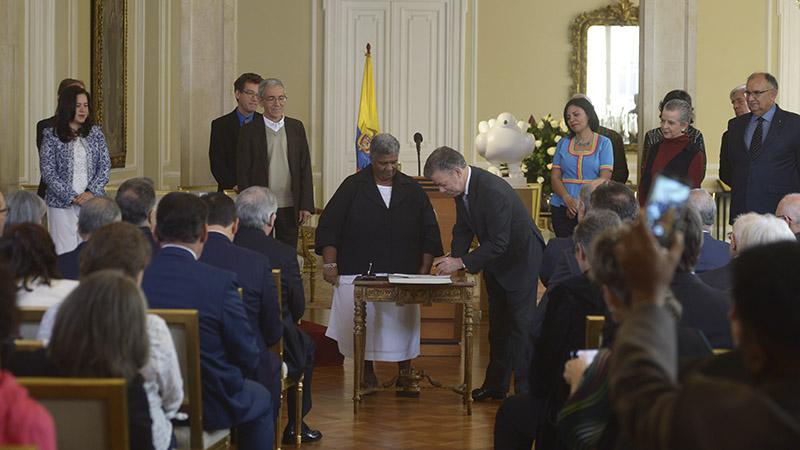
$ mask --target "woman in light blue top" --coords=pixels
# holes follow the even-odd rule
[[[611,140],[598,134],[599,120],[591,103],[586,98],[574,98],[566,103],[563,116],[570,129],[569,136],[558,142],[552,165],[551,180],[553,195],[550,200],[553,228],[557,237],[570,237],[577,223],[578,196],[582,185],[599,178],[610,179],[613,167],[613,150]]]
[[[48,208],[48,226],[58,254],[73,251],[81,240],[77,230],[78,211],[83,203],[94,196],[105,196],[104,188],[109,179],[110,163],[109,153],[102,130],[93,124],[89,108],[90,100],[89,93],[80,86],[70,86],[63,91],[59,98],[54,127],[45,129],[43,133],[40,157],[40,167],[43,179],[47,186],[45,198]]]

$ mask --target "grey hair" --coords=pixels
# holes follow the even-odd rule
[[[399,154],[400,149],[400,145],[397,139],[389,133],[379,133],[372,138],[370,144],[370,159],[377,156],[394,156]]]
[[[279,86],[285,89],[284,85],[280,79],[274,78],[267,78],[262,80],[259,84],[258,93],[259,97],[263,99],[265,90],[269,87],[275,86]]]
[[[78,220],[78,231],[80,234],[87,235],[107,224],[121,221],[121,212],[115,201],[112,200],[107,197],[94,197],[81,205]]]
[[[622,223],[618,215],[612,211],[603,209],[589,212],[576,227],[574,233],[574,239],[576,246],[580,246],[583,250],[587,258],[591,258],[591,244],[594,238],[605,230],[614,229],[618,228]]]
[[[261,229],[270,222],[270,217],[278,211],[277,200],[274,194],[268,188],[261,186],[251,186],[238,194],[235,200],[236,213],[242,225]]]
[[[776,212],[780,211],[791,220],[792,223],[796,222],[800,223],[800,193],[791,193],[784,196],[779,203]]]
[[[732,100],[737,93],[746,91],[746,84],[742,84],[730,90],[729,98]]]
[[[689,192],[688,204],[692,205],[699,214],[703,225],[707,232],[715,222],[717,209],[713,197],[704,189],[694,189]]]
[[[156,203],[156,199],[154,183],[152,179],[145,177],[135,177],[124,181],[119,187],[115,199],[121,211],[122,216],[122,220],[138,226],[146,225],[148,216],[155,207]]]
[[[683,100],[679,99],[672,99],[667,102],[664,106],[663,110],[668,111],[678,111],[680,114],[680,119],[679,119],[681,123],[692,123],[693,117],[692,106],[687,102]]]
[[[467,165],[463,155],[457,151],[447,146],[442,146],[433,151],[426,161],[424,169],[424,176],[429,179],[436,171],[445,171],[449,172],[457,168],[464,169]]]
[[[796,241],[796,237],[784,220],[778,218],[771,214],[746,213],[737,217],[733,226],[733,235],[736,242],[736,249],[737,255],[749,248],[780,241]]]
[[[45,202],[36,194],[23,190],[19,190],[8,195],[6,202],[8,210],[5,226],[7,228],[14,224],[27,223],[32,223],[41,224],[47,209]]]
[[[579,192],[579,199],[581,204],[583,208],[583,212],[584,216],[589,213],[591,209],[590,200],[592,194],[597,187],[606,182],[603,178],[598,178],[588,183],[584,184],[581,188]]]
[[[771,74],[767,72],[755,72],[748,76],[747,81],[751,81],[753,79],[759,76],[763,76],[768,83],[777,91],[779,88],[777,79]]]

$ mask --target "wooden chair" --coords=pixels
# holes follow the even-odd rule
[[[21,377],[16,381],[26,388],[32,397],[41,403],[51,414],[55,422],[58,448],[62,450],[129,450],[128,411],[126,381],[121,378],[67,378]]]
[[[29,340],[35,340],[43,317],[47,309],[46,307],[20,307],[20,315],[19,334],[22,339]]]
[[[296,385],[295,406],[295,446],[301,446],[302,414],[302,402],[303,380],[304,376],[301,374],[299,380],[295,381],[288,377],[282,366],[281,375],[281,405],[286,398],[287,404],[289,400],[286,396],[286,392],[292,387]],[[280,269],[273,269],[272,274],[277,290],[277,299],[280,313],[282,314],[282,302],[281,273]],[[275,448],[280,450],[282,435],[282,414],[278,413],[275,419],[276,423],[275,428],[276,439],[275,440]],[[281,337],[277,344],[273,345],[270,350],[277,353],[283,366],[285,366],[284,359],[284,348],[283,337]]]
[[[602,333],[605,320],[605,316],[590,315],[586,317],[585,340],[585,349],[596,349],[601,347],[602,343]]]
[[[309,283],[309,294],[307,298],[310,304],[315,298],[315,286],[317,267],[317,257],[314,250],[315,242],[315,236],[316,228],[311,226],[299,226],[298,254],[302,257],[303,261],[301,269],[301,276],[307,275]]]
[[[24,339],[14,339],[14,351],[34,351],[39,350],[44,348],[44,342],[38,340]]]
[[[170,309],[149,309],[148,313],[158,315],[166,322],[175,346],[184,386],[184,397],[181,411],[187,413],[189,417],[189,427],[175,426],[175,432],[179,449],[205,450],[210,449],[229,449],[231,445],[230,429],[208,432],[204,431],[202,419],[202,385],[200,363],[199,334],[199,322],[197,310]]]

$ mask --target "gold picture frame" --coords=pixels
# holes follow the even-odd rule
[[[91,50],[91,83],[92,105],[95,122],[103,128],[111,159],[111,168],[125,168],[127,148],[127,36],[128,32],[127,7],[128,0],[92,0],[91,9],[91,27],[92,31]]]

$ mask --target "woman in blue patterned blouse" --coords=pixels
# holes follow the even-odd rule
[[[554,231],[557,237],[570,237],[577,223],[578,196],[582,185],[599,178],[610,179],[614,163],[612,143],[609,139],[598,134],[599,120],[593,106],[587,99],[578,97],[569,100],[565,106],[563,116],[570,130],[569,137],[559,140],[553,161],[551,173],[551,181],[553,192],[550,202],[552,214],[551,218]]]
[[[71,86],[63,91],[59,99],[54,127],[45,129],[43,133],[40,157],[40,166],[42,177],[47,185],[45,200],[48,206],[48,219],[49,231],[56,247],[56,253],[61,254],[73,250],[81,240],[77,231],[78,213],[82,204],[92,197],[105,195],[104,188],[109,179],[110,161],[109,153],[101,127],[93,125],[89,107],[90,103],[89,93],[80,86]]]

